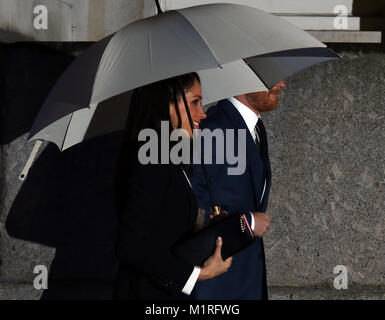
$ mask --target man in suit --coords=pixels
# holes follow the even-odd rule
[[[206,169],[212,185],[217,204],[230,214],[236,212],[251,212],[247,217],[256,237],[252,245],[233,256],[232,267],[225,273],[217,277],[196,285],[192,294],[197,299],[242,299],[267,300],[268,296],[264,250],[262,237],[270,225],[271,217],[266,212],[271,182],[271,170],[269,157],[266,131],[261,119],[261,113],[273,110],[277,107],[279,93],[286,84],[282,81],[269,91],[249,93],[223,100],[208,110],[206,119],[201,122],[200,129],[219,130],[234,129],[235,135],[234,141],[238,141],[237,135],[238,129],[244,129],[246,133],[246,169],[241,175],[229,175],[228,170],[232,165],[226,162],[226,156],[223,164],[216,163],[216,142],[212,141],[212,164],[206,164]],[[205,209],[205,221],[209,220],[212,205],[210,200],[201,166],[196,163],[191,181],[200,208]],[[238,145],[234,143],[235,155],[238,151]],[[226,149],[226,134],[224,133],[225,141],[223,149]]]

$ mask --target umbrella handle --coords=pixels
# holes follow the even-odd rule
[[[212,205],[212,210],[214,215],[216,216],[220,214],[221,210],[219,206],[216,203],[213,192],[208,174],[204,163],[201,158],[201,167],[204,174],[204,176],[210,197]],[[184,91],[183,85],[180,78],[178,76],[177,79],[178,88],[181,93],[184,104],[188,117],[189,123],[193,134],[194,136],[194,127],[191,115],[186,97]],[[203,158],[203,154],[201,154],[202,159]]]
[[[29,170],[32,165],[35,158],[40,147],[42,143],[42,141],[41,140],[37,140],[29,157],[26,164],[19,177],[20,180],[24,181],[26,177],[28,174]]]

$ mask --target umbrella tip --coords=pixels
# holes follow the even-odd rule
[[[157,14],[163,13],[163,12],[160,5],[159,0],[155,0],[157,9]]]

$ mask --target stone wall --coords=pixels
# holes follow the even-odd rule
[[[6,35],[0,32],[0,41],[75,41],[97,41],[118,30],[125,25],[145,16],[151,15],[155,13],[155,6],[153,0],[68,0],[64,1],[60,0],[44,0],[36,1],[14,0],[0,0],[0,30],[7,31]],[[34,26],[35,19],[42,16],[47,17],[47,25],[44,29]],[[43,12],[37,5],[46,7]],[[37,6],[37,12],[34,11]]]
[[[269,284],[278,287],[287,286],[333,288],[333,268],[338,265],[347,266],[349,276],[349,290],[370,286],[384,289],[385,283],[385,199],[384,195],[385,177],[384,159],[385,155],[385,104],[384,100],[385,84],[385,56],[383,48],[376,51],[364,46],[350,46],[336,45],[335,50],[344,56],[342,60],[315,66],[294,76],[288,80],[281,99],[279,109],[266,115],[273,175],[273,180],[268,211],[273,215],[272,229],[265,238]]]

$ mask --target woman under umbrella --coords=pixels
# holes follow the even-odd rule
[[[201,105],[202,95],[199,77],[195,72],[181,76],[157,82],[135,90],[133,94],[119,161],[116,180],[117,194],[117,210],[119,218],[119,230],[116,250],[120,261],[120,266],[115,288],[116,299],[187,299],[196,282],[212,278],[226,272],[231,264],[231,257],[223,261],[221,254],[222,239],[218,238],[215,251],[202,266],[194,266],[176,257],[172,252],[172,247],[181,237],[194,230],[198,209],[197,203],[188,179],[190,168],[188,164],[141,164],[138,158],[138,153],[143,143],[138,141],[138,136],[142,129],[153,129],[162,140],[170,137],[161,137],[161,121],[168,121],[170,134],[176,128],[186,129],[191,139],[193,135],[181,94],[177,89],[180,83],[185,93],[195,128],[199,128],[199,122],[206,117]],[[159,140],[158,149],[160,155],[162,144]]]

